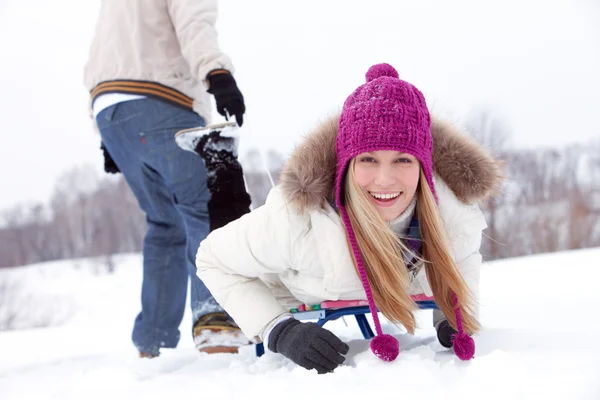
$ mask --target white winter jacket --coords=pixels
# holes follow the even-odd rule
[[[326,201],[333,189],[333,174],[335,170],[335,147],[331,148],[334,157],[326,161],[319,159],[323,154],[323,148],[330,148],[338,125],[335,119],[320,127],[292,156],[281,176],[281,184],[270,192],[265,205],[213,232],[201,243],[196,260],[199,277],[207,286],[215,298],[234,319],[247,336],[259,340],[272,322],[291,308],[300,304],[317,304],[326,300],[342,300],[365,299],[365,294],[360,280],[356,272],[348,246],[344,226],[336,210]],[[475,201],[485,197],[500,180],[499,166],[479,147],[447,126],[434,121],[434,146],[448,144],[454,148],[458,144],[471,153],[466,156],[470,161],[458,163],[451,157],[439,156],[453,151],[434,152],[435,169],[439,172],[434,177],[440,213],[443,220],[452,255],[471,290],[477,295],[481,257],[479,252],[482,230],[486,228],[484,216]],[[411,284],[411,294],[433,295],[423,267]],[[452,182],[452,190],[442,177],[465,176],[470,174],[456,175],[457,169],[473,168],[473,182]],[[483,176],[486,182],[473,183]],[[323,186],[317,183],[332,182]],[[306,211],[301,213],[301,205]]]
[[[92,99],[103,93],[130,93],[158,97],[188,108],[192,108],[209,123],[210,117],[210,99],[204,81],[208,72],[218,69],[233,71],[231,61],[219,48],[215,26],[217,15],[217,0],[103,0],[84,76],[85,85],[92,94]]]

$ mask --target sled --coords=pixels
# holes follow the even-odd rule
[[[366,317],[370,312],[367,300],[341,300],[339,301],[326,301],[316,305],[306,305],[304,304],[290,310],[292,316],[298,320],[317,320],[316,322],[319,326],[323,326],[329,321],[334,320],[347,315],[354,315],[362,334],[365,339],[370,339],[374,337],[373,331]],[[424,295],[411,296],[420,309],[438,309],[433,297],[428,297]],[[264,347],[262,343],[257,343],[255,347],[257,357],[261,357],[264,353]]]
[[[230,140],[233,144],[228,150],[235,153],[237,151],[237,147],[239,140],[239,128],[235,122],[225,122],[208,125],[203,127],[197,127],[186,129],[179,131],[175,134],[175,141],[179,147],[185,150],[198,153],[197,147],[202,139],[210,136],[214,137],[217,136],[223,138],[231,138]],[[237,158],[237,153],[233,155]]]

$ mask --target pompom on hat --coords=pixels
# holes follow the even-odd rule
[[[414,85],[400,79],[397,71],[390,64],[375,64],[366,72],[366,83],[359,87],[345,100],[339,122],[336,143],[337,164],[336,169],[336,205],[340,210],[362,284],[365,291],[376,330],[376,337],[371,340],[370,347],[375,355],[385,361],[394,361],[399,353],[399,343],[393,336],[383,333],[361,255],[347,211],[344,206],[344,180],[349,162],[359,154],[381,150],[391,150],[411,154],[419,160],[429,187],[437,201],[433,177],[433,143],[430,130],[431,120],[424,96]],[[461,311],[457,304],[457,295],[453,294],[458,332],[453,339],[453,347],[456,355],[462,360],[472,359],[475,351],[474,340],[463,331]]]

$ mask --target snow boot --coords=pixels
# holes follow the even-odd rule
[[[150,359],[155,358],[159,356],[159,354],[154,354],[148,353],[141,351],[139,353],[139,358],[145,358]]]
[[[197,350],[210,354],[223,353],[229,353],[233,354],[237,353],[240,346],[248,345],[252,344],[241,331],[237,324],[233,321],[223,312],[217,312],[204,315],[195,323],[193,331],[194,341]]]

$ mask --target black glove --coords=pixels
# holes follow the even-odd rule
[[[114,174],[121,172],[117,165],[115,163],[110,154],[106,148],[102,142],[100,147],[103,152],[104,158],[104,168],[105,172],[109,173]]]
[[[319,374],[330,372],[345,361],[343,355],[347,354],[349,347],[346,343],[342,342],[336,335],[313,322],[303,323],[293,318],[291,318],[276,325],[271,332],[268,339],[268,347],[271,351],[282,354],[293,361],[297,364],[307,369],[316,369]]]
[[[228,72],[224,72],[222,73],[215,73],[207,77],[209,84],[208,92],[214,95],[218,113],[223,116],[228,120],[228,115],[235,115],[237,124],[241,127],[243,123],[243,115],[245,112],[245,107],[243,95],[238,88],[234,77]]]
[[[441,345],[447,348],[451,348],[453,346],[452,341],[452,337],[458,333],[450,324],[447,320],[443,320],[438,326],[437,331],[438,342],[439,341]]]

